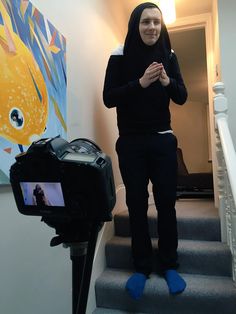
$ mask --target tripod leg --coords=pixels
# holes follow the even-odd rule
[[[79,294],[81,290],[82,283],[85,264],[86,259],[87,247],[87,242],[81,242],[79,243],[74,243],[69,245],[70,247],[70,256],[72,263],[72,314],[76,314],[76,311],[79,298]]]
[[[78,302],[78,298],[81,287],[81,282],[82,282],[84,266],[86,257],[85,256],[81,256],[78,261],[78,257],[72,259],[72,313],[75,314],[76,314],[76,311]]]
[[[93,262],[95,249],[96,247],[97,238],[99,230],[100,224],[99,222],[94,222],[91,228],[90,239],[89,237],[87,253],[84,269],[84,270],[81,287],[80,288],[80,292],[78,300],[77,310],[74,314],[85,314],[86,312],[87,303],[88,295],[90,284],[91,275]]]

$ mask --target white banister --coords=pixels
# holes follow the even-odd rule
[[[219,210],[221,222],[221,233],[222,241],[227,242],[231,250],[232,256],[233,280],[236,281],[236,154],[228,124],[228,108],[227,99],[224,93],[225,87],[222,82],[217,82],[213,87],[213,91],[215,92],[214,101],[215,124],[216,138],[216,152],[218,164],[218,171],[217,175],[218,179],[219,199]]]
[[[234,148],[233,142],[229,130],[227,118],[223,117],[218,118],[217,116],[217,123],[223,152],[230,183],[234,201],[236,206],[236,154]]]

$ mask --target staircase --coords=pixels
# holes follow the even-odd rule
[[[179,250],[178,248],[180,268],[178,270],[187,283],[187,288],[182,294],[174,296],[169,294],[165,280],[155,273],[155,260],[153,260],[154,270],[146,284],[143,297],[137,301],[131,299],[125,290],[125,284],[128,278],[132,273],[131,246],[128,217],[127,210],[120,212],[114,217],[115,229],[115,236],[106,244],[106,257],[107,267],[100,277],[97,279],[95,288],[96,292],[97,308],[92,314],[126,314],[130,313],[173,314],[236,314],[236,290],[231,278],[232,260],[230,251],[228,247],[225,243],[220,242],[220,222],[217,211],[212,200],[179,200],[176,205],[178,223],[179,241]],[[153,243],[154,256],[157,249],[156,218],[156,211],[154,206],[150,206],[148,214],[150,233]]]

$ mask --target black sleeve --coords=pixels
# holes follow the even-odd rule
[[[184,83],[180,70],[180,69],[176,55],[173,52],[170,61],[170,71],[169,75],[170,79],[170,83],[166,88],[167,92],[171,99],[173,101],[177,104],[182,105],[186,102],[187,98],[187,90]]]
[[[142,88],[139,82],[139,79],[125,83],[122,76],[123,62],[123,56],[119,55],[112,55],[109,59],[106,71],[103,92],[103,100],[106,107],[110,108],[119,106],[127,102],[132,96],[136,94],[136,92]]]

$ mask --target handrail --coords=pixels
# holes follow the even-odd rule
[[[220,117],[216,117],[217,124],[221,141],[222,148],[226,165],[227,170],[231,188],[235,205],[236,205],[236,154],[231,136],[228,125],[227,117],[221,116]]]
[[[214,101],[215,124],[216,138],[216,153],[218,164],[218,172],[217,174],[218,178],[219,200],[219,210],[221,222],[221,232],[222,242],[226,241],[230,248],[232,255],[232,271],[233,279],[236,283],[236,154],[228,124],[228,108],[227,99],[224,93],[225,88],[223,82],[218,82],[213,87],[213,91],[215,92]]]

